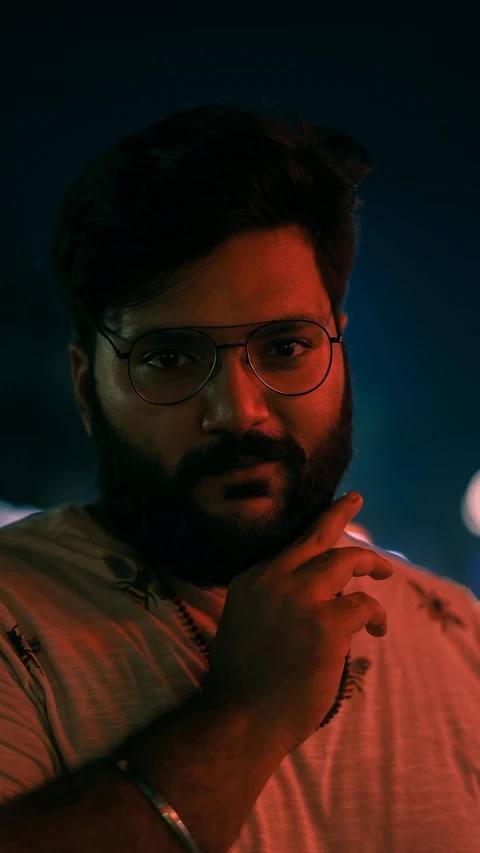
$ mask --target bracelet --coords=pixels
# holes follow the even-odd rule
[[[143,793],[157,810],[161,816],[168,824],[182,844],[183,848],[191,853],[202,853],[196,844],[188,830],[181,820],[176,812],[151,785],[148,779],[139,769],[135,767],[128,761],[124,759],[117,760],[115,766],[125,774]]]

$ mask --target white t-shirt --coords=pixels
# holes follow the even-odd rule
[[[376,639],[363,630],[353,636],[351,645],[352,691],[332,721],[284,759],[259,796],[231,851],[235,853],[476,853],[480,848],[480,603],[468,588],[389,554],[396,570],[392,578],[377,583],[369,577],[351,579],[344,593],[362,589],[377,598],[387,612],[388,634]],[[111,755],[127,738],[165,712],[182,703],[201,683],[207,663],[159,583],[136,563],[135,554],[98,527],[81,505],[67,505],[25,518],[0,530],[0,803],[81,768],[85,763]],[[170,577],[173,588],[186,605],[208,645],[214,638],[226,594],[220,590],[204,591]],[[352,545],[382,550],[343,534],[336,547]]]

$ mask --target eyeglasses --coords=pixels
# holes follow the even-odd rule
[[[245,343],[217,345],[210,336],[191,327],[176,327],[147,332],[134,342],[129,352],[121,353],[102,328],[97,329],[112,346],[118,358],[128,360],[129,377],[135,392],[148,403],[165,406],[175,405],[190,399],[204,387],[214,372],[220,349],[245,346],[247,362],[257,377],[267,388],[286,396],[302,396],[316,390],[326,379],[331,368],[333,357],[333,344],[341,344],[343,336],[332,337],[323,326],[310,320],[293,320],[270,321],[254,330]]]

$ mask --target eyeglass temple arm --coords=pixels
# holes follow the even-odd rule
[[[106,333],[102,327],[96,327],[98,332],[107,339],[107,340],[111,345],[115,352],[116,356],[120,359],[128,359],[130,354],[129,352],[125,353],[120,352],[108,335]]]

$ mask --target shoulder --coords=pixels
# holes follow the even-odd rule
[[[404,604],[408,610],[412,605],[435,609],[439,612],[449,612],[457,615],[461,622],[467,621],[476,634],[480,644],[480,602],[471,589],[450,577],[438,574],[428,568],[413,563],[403,554],[382,548],[372,542],[361,539],[351,533],[344,532],[336,547],[360,547],[372,550],[389,560],[394,568],[394,576],[381,584],[393,594],[397,605]]]

